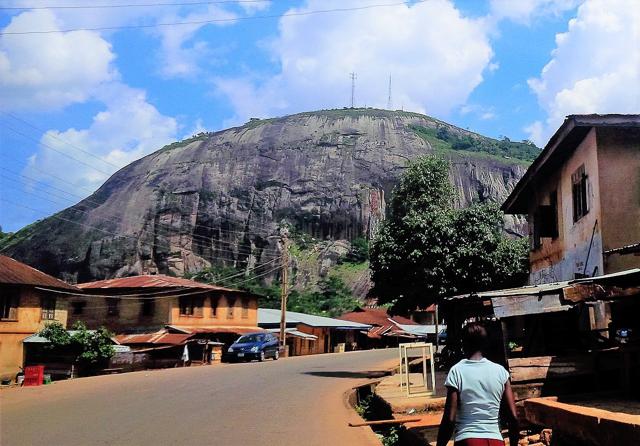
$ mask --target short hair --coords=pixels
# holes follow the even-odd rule
[[[464,327],[462,335],[463,348],[466,354],[471,354],[480,351],[484,352],[486,350],[488,343],[488,334],[486,328],[479,323],[470,323]]]

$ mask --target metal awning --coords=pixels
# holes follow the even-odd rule
[[[314,341],[318,339],[318,337],[314,335],[306,333],[305,333],[294,328],[287,328],[285,331],[286,335],[291,336],[298,337],[303,339],[310,340]],[[280,329],[274,328],[272,329],[267,329],[268,332],[273,333],[279,335],[280,331]]]

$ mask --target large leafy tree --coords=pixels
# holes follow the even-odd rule
[[[74,362],[86,370],[91,369],[107,362],[115,353],[111,333],[103,327],[96,330],[88,330],[85,324],[80,321],[76,322],[73,327],[73,332],[69,333],[60,322],[55,321],[46,325],[38,334],[50,341],[49,347],[55,351],[71,353],[74,358]]]
[[[527,258],[528,250],[526,240],[515,240],[507,238],[503,232],[503,215],[496,204],[490,203],[476,203],[465,209],[458,210],[453,208],[454,192],[450,182],[448,162],[438,157],[424,157],[412,162],[393,193],[389,215],[380,228],[371,246],[371,268],[374,285],[373,292],[383,303],[393,303],[395,312],[404,312],[426,307],[444,296],[522,284],[525,280],[528,266]]]

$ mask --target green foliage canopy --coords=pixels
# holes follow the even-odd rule
[[[85,324],[80,321],[76,322],[73,327],[74,333],[70,334],[59,321],[55,321],[46,325],[38,334],[50,341],[50,348],[55,349],[71,350],[75,358],[75,361],[87,366],[92,366],[109,360],[115,353],[112,340],[111,341],[112,333],[102,327],[94,331],[88,330]]]
[[[395,189],[390,206],[391,214],[381,226],[372,244],[370,261],[374,286],[372,293],[378,297],[381,303],[394,302],[395,311],[405,312],[419,307],[424,308],[445,296],[489,289],[520,285],[525,282],[528,265],[528,245],[525,240],[507,239],[503,233],[503,215],[496,204],[491,203],[475,204],[465,209],[457,210],[452,207],[454,193],[449,180],[449,166],[447,161],[437,157],[423,157],[412,163]]]

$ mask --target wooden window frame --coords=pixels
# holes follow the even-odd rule
[[[248,319],[249,315],[250,303],[248,298],[243,298],[241,301],[242,308],[241,309],[241,318],[244,319]]]
[[[120,314],[120,299],[116,297],[108,297],[107,299],[106,297],[107,315],[109,317],[118,317]]]
[[[227,319],[233,319],[235,318],[235,314],[234,310],[235,308],[236,298],[227,298]]]
[[[589,213],[589,185],[588,176],[586,172],[584,164],[579,167],[576,170],[571,176],[572,186],[572,194],[573,220],[575,224],[577,222]]]
[[[41,320],[55,320],[57,299],[56,296],[47,295],[41,297]]]
[[[147,318],[155,316],[155,302],[154,298],[140,298],[140,316]]]
[[[179,296],[179,315],[182,317],[203,317],[204,297],[200,296]]]
[[[18,314],[20,303],[20,289],[16,287],[8,287],[2,291],[2,295],[0,297],[0,321],[18,321]]]
[[[86,306],[86,301],[74,301],[72,302],[71,303],[72,311],[71,315],[80,315],[84,314],[84,309]]]
[[[210,298],[211,312],[211,317],[214,318],[218,318],[218,310],[220,302],[220,296],[211,296]]]

